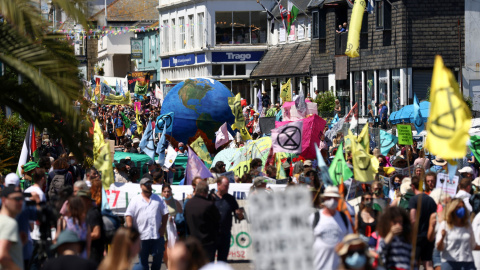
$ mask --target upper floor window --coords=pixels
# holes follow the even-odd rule
[[[319,38],[319,13],[318,11],[314,11],[313,13],[312,11],[312,21],[313,19],[312,26],[312,37],[315,38]]]
[[[203,13],[198,13],[197,18],[197,34],[199,38],[198,39],[200,47],[202,47],[203,49],[204,43],[204,13],[202,12]]]
[[[376,25],[376,29],[379,30],[391,30],[391,6],[389,2],[382,0],[376,0],[375,7]]]
[[[176,49],[176,41],[177,37],[176,32],[177,34],[177,28],[175,23],[176,23],[175,19],[172,19],[171,22],[171,31],[172,47],[172,51],[175,51]]]
[[[216,44],[264,44],[267,40],[267,21],[266,14],[259,11],[234,11],[230,12],[215,12],[216,23],[215,24]]]
[[[184,17],[180,17],[179,19],[179,23],[180,39],[180,45],[181,49],[185,49],[186,47],[186,41],[187,43],[185,31],[186,28],[185,23],[185,19]]]
[[[164,20],[163,23],[163,27],[161,28],[162,36],[161,43],[162,41],[162,48],[163,52],[168,52],[169,50],[169,45],[168,30],[169,32],[168,24],[168,20]]]
[[[195,29],[194,22],[194,15],[189,15],[188,18],[188,27],[187,25],[188,33],[188,45],[190,49],[193,49],[195,47],[194,30]]]

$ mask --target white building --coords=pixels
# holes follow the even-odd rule
[[[463,85],[463,95],[472,97],[473,105],[473,110],[480,111],[480,45],[479,41],[480,31],[480,24],[478,23],[480,20],[480,5],[478,1],[474,0],[465,0],[465,62],[462,69]]]
[[[206,77],[215,79],[224,83],[234,94],[238,93],[250,103],[254,100],[251,89],[254,82],[248,80],[251,72],[263,56],[267,48],[268,31],[267,14],[255,0],[223,1],[219,0],[207,1],[192,1],[166,0],[168,1],[159,1],[158,9],[160,14],[160,45],[161,51],[160,55],[162,63],[160,75],[160,80],[164,90],[168,89],[167,80],[176,83],[192,77]]]

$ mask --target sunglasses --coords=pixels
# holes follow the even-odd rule
[[[24,200],[24,197],[22,196],[17,196],[8,198],[9,199],[15,200],[15,201],[19,202]]]
[[[152,182],[148,182],[143,185],[147,186],[151,186],[152,184]]]

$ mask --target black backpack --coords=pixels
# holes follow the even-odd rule
[[[59,194],[61,190],[65,185],[65,174],[55,174],[55,175],[49,185],[48,194],[49,198],[51,198]]]
[[[114,236],[117,230],[120,228],[121,224],[120,218],[113,213],[110,209],[105,209],[101,211],[101,212],[103,224],[103,231],[105,234],[105,241],[107,244],[111,244]]]
[[[480,211],[480,193],[477,193],[472,195],[471,196],[469,200],[469,201],[472,207],[472,212],[476,214],[478,214]]]

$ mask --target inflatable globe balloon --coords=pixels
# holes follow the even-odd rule
[[[228,103],[228,98],[233,96],[230,90],[224,85],[216,80],[204,78],[192,78],[179,83],[169,91],[165,97],[162,105],[161,114],[174,112],[174,117],[172,131],[172,136],[179,142],[187,143],[189,138],[193,137],[199,130],[203,131],[209,139],[215,140],[215,133],[223,123],[227,122],[228,127],[234,123],[234,117]]]

